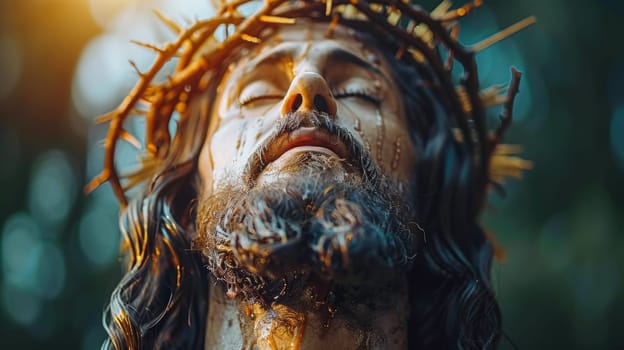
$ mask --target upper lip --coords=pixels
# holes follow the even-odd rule
[[[310,127],[302,127],[291,132],[280,135],[277,139],[268,146],[262,157],[262,164],[265,166],[275,161],[286,152],[296,147],[309,146],[324,147],[335,153],[340,159],[347,159],[349,156],[349,151],[347,147],[337,135],[329,133],[321,129]]]
[[[276,160],[286,152],[296,147],[309,146],[324,147],[336,154],[339,158],[348,160],[350,162],[358,162],[358,153],[346,145],[345,140],[336,133],[331,133],[324,128],[310,127],[300,127],[294,130],[280,134],[267,144],[259,149],[254,155],[250,161],[245,171],[245,177],[248,183],[253,184],[257,178],[267,165]]]

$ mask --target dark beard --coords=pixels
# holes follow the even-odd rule
[[[384,285],[391,282],[408,267],[416,252],[416,237],[409,232],[411,212],[405,205],[405,196],[396,185],[382,177],[374,183],[362,181],[360,176],[352,175],[339,181],[333,176],[319,171],[318,166],[324,163],[330,170],[340,166],[339,160],[316,154],[304,154],[304,167],[291,177],[245,191],[232,187],[222,190],[200,203],[198,210],[196,248],[202,250],[209,269],[217,279],[226,282],[230,297],[242,293],[248,300],[261,301],[275,300],[287,294],[289,288],[295,288],[306,279],[341,285]],[[309,158],[317,158],[312,163]]]
[[[277,170],[267,167],[265,173],[274,171],[280,175],[274,181],[256,183],[256,175],[242,183],[227,186],[199,203],[197,217],[197,234],[194,244],[195,249],[201,250],[214,277],[226,283],[230,298],[242,293],[247,300],[265,302],[299,294],[310,284],[366,290],[371,287],[391,284],[403,275],[416,254],[417,236],[410,233],[411,226],[415,224],[411,210],[407,205],[409,196],[401,185],[390,180],[380,172],[361,145],[347,136],[348,132],[333,124],[329,118],[313,115],[308,118],[293,118],[277,128],[278,133],[291,131],[305,124],[300,122],[293,124],[292,120],[306,120],[316,127],[341,135],[348,142],[356,161],[350,163],[327,155],[310,152],[294,155],[285,166]]]

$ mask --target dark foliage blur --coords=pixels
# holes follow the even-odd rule
[[[524,156],[534,162],[536,168],[526,173],[524,180],[507,182],[505,197],[494,194],[482,221],[506,250],[505,258],[492,269],[497,291],[503,310],[505,331],[510,341],[504,339],[500,348],[541,349],[619,349],[624,343],[624,231],[624,112],[624,2],[620,0],[516,0],[488,0],[486,6],[462,22],[462,42],[471,44],[533,13],[539,23],[478,55],[483,86],[507,83],[511,64],[526,72],[518,101],[516,120],[506,142],[524,144]],[[104,128],[93,126],[93,117],[115,107],[135,79],[126,59],[139,55],[138,64],[149,65],[150,54],[127,49],[128,38],[159,41],[172,38],[151,19],[134,19],[150,17],[149,7],[179,10],[190,18],[210,15],[192,12],[207,8],[208,0],[114,0],[37,0],[0,1],[0,176],[2,193],[0,205],[0,348],[96,349],[104,337],[100,315],[119,276],[117,212],[119,208],[106,187],[85,198],[81,187],[101,168],[101,147],[96,143],[104,137]],[[437,1],[423,1],[423,7],[433,8]]]

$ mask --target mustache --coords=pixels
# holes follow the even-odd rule
[[[364,146],[355,137],[348,129],[336,123],[335,118],[325,113],[321,113],[316,111],[308,112],[298,112],[290,112],[279,120],[274,130],[267,140],[258,146],[249,159],[243,173],[243,180],[251,187],[255,186],[256,180],[260,174],[267,166],[267,155],[272,145],[276,144],[280,139],[301,128],[312,127],[331,136],[335,136],[339,142],[343,144],[347,149],[348,155],[346,160],[351,167],[360,172],[366,182],[376,183],[381,177],[380,171],[375,164],[371,155]]]

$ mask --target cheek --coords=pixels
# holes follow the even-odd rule
[[[260,143],[264,141],[271,130],[271,121],[266,118],[258,117],[252,118],[242,118],[230,119],[220,124],[215,132],[209,137],[200,157],[200,174],[207,186],[212,189],[216,188],[225,180],[229,177],[235,177],[229,180],[236,181],[242,177],[245,167],[253,154],[257,149]]]
[[[356,103],[350,104],[341,103],[338,112],[343,125],[347,126],[370,154],[377,166],[384,172],[397,179],[404,180],[409,180],[415,161],[414,149],[408,132],[407,123],[401,112],[392,107],[383,107],[379,109]]]
[[[241,132],[242,128],[241,123],[230,122],[215,131],[210,140],[210,150],[213,162],[212,169],[217,170],[226,166],[234,160],[240,147],[242,137]]]
[[[239,172],[240,165],[238,165],[239,152],[242,136],[240,131],[245,129],[241,127],[241,122],[236,121],[223,124],[210,136],[204,147],[200,156],[200,175],[204,181],[204,190],[210,192],[214,189],[230,174]]]
[[[384,163],[386,168],[400,179],[405,181],[410,180],[411,174],[416,161],[415,156],[414,147],[408,132],[407,124],[402,120],[392,120],[387,121],[386,132],[386,137],[384,153]]]

